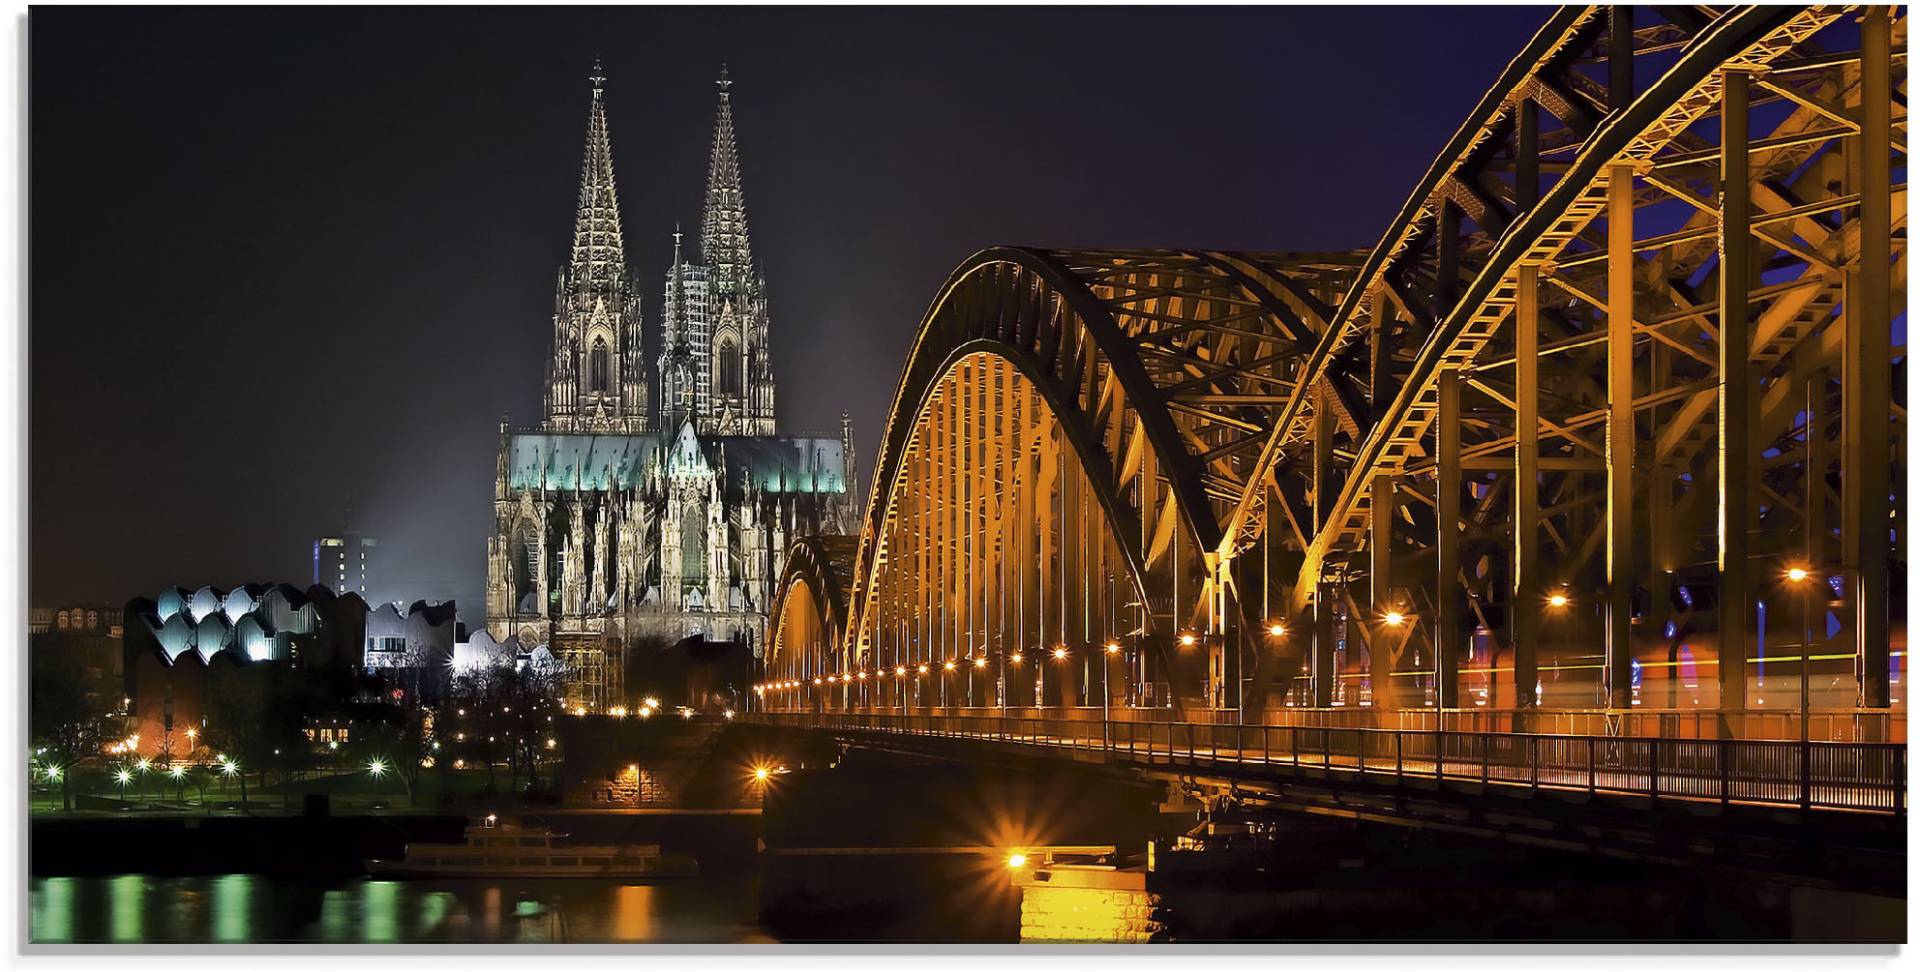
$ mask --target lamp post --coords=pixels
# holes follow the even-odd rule
[[[1810,737],[1808,723],[1810,712],[1810,666],[1812,658],[1814,631],[1812,604],[1813,572],[1806,567],[1794,566],[1786,572],[1786,580],[1801,593],[1801,612],[1803,643],[1800,668],[1800,735],[1804,750]]]
[[[1102,663],[1102,678],[1101,691],[1103,722],[1103,744],[1108,750],[1112,748],[1110,707],[1111,695],[1111,676],[1115,657],[1121,653],[1121,646],[1116,642],[1109,642],[1105,647],[1105,656]]]

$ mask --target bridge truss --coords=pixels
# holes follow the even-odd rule
[[[1332,712],[1717,712],[1717,734],[1752,733],[1758,713],[1816,706],[1881,714],[1897,705],[1905,609],[1892,584],[1904,559],[1904,363],[1905,187],[1904,8],[1565,7],[1552,15],[1445,147],[1373,250],[1349,255],[990,248],[956,269],[926,314],[896,394],[861,537],[791,556],[759,699],[767,709],[962,708],[1232,711],[1250,723],[1292,708]]]

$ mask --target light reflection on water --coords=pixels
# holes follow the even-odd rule
[[[173,878],[132,874],[109,877],[55,877],[34,879],[30,885],[30,935],[33,942],[246,942],[317,941],[335,943],[434,942],[772,942],[757,923],[758,891],[755,879],[710,877],[652,885],[628,884],[613,880],[501,880],[389,881],[364,879],[321,885],[242,874]]]

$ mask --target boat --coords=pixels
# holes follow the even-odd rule
[[[490,814],[467,825],[464,843],[407,843],[401,860],[366,860],[368,872],[378,877],[668,878],[697,876],[699,867],[692,855],[663,853],[659,845],[574,845],[553,843],[566,836],[540,826],[528,826]]]

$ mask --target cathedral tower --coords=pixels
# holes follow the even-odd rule
[[[773,370],[770,357],[765,279],[753,262],[731,101],[731,81],[724,66],[718,81],[719,99],[709,160],[709,173],[699,241],[699,265],[683,265],[678,257],[668,276],[668,311],[663,320],[663,345],[684,341],[694,377],[692,417],[699,431],[708,435],[775,435]],[[662,397],[663,426],[673,405]]]
[[[593,86],[575,229],[570,262],[560,273],[556,292],[553,339],[546,396],[547,424],[553,429],[631,433],[650,429],[647,369],[642,353],[642,313],[640,297],[626,264],[604,101],[604,75],[597,63],[591,81]]]

